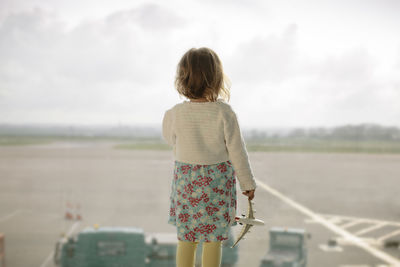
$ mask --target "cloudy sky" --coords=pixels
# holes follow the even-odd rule
[[[116,0],[112,1],[90,0],[71,1],[51,0],[0,0],[0,123],[115,124],[160,126],[164,111],[185,98],[178,96],[173,84],[176,66],[180,58],[189,48],[207,46],[217,52],[232,83],[230,104],[237,113],[242,127],[327,127],[352,123],[376,123],[400,127],[400,1],[393,0],[359,1],[287,1],[241,0],[132,1]]]

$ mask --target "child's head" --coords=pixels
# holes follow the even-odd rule
[[[175,85],[179,94],[191,99],[205,98],[208,101],[216,101],[219,96],[220,96],[228,102],[230,97],[230,82],[226,75],[223,72],[222,64],[219,58],[215,52],[209,48],[204,47],[200,48],[192,48],[185,53],[181,59],[177,67],[177,71],[175,79]]]

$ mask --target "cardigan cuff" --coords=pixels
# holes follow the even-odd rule
[[[240,187],[241,191],[252,190],[256,189],[257,187],[257,185],[254,179],[255,178],[252,178],[252,182],[250,183],[243,183],[239,180]]]

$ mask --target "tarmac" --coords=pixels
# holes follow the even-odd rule
[[[5,233],[5,258],[7,267],[53,267],[53,255],[56,242],[63,234],[74,235],[88,225],[138,227],[149,233],[176,233],[176,229],[168,224],[169,198],[174,161],[172,151],[135,150],[113,149],[113,143],[71,143],[65,142],[48,145],[0,146],[0,233]],[[238,244],[239,254],[238,266],[259,266],[262,258],[269,249],[269,228],[277,226],[281,227],[305,229],[312,236],[307,241],[307,267],[369,267],[400,266],[400,247],[385,247],[387,241],[400,242],[400,199],[399,195],[400,155],[394,154],[273,152],[249,152],[249,158],[258,186],[253,200],[257,218],[265,222],[265,226],[254,226],[249,234]],[[238,195],[238,214],[245,213],[247,209],[247,200],[237,184]],[[241,229],[239,225],[232,228],[236,237]],[[67,211],[72,213],[73,220],[64,219]],[[335,246],[329,246],[328,240],[334,240]],[[81,220],[76,220],[77,215],[81,216]]]

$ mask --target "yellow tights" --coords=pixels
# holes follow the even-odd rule
[[[178,240],[177,250],[176,255],[176,259],[177,267],[195,267],[195,259],[198,242],[194,242],[184,241]],[[202,267],[220,267],[222,250],[221,241],[215,242],[203,242],[202,261]]]

